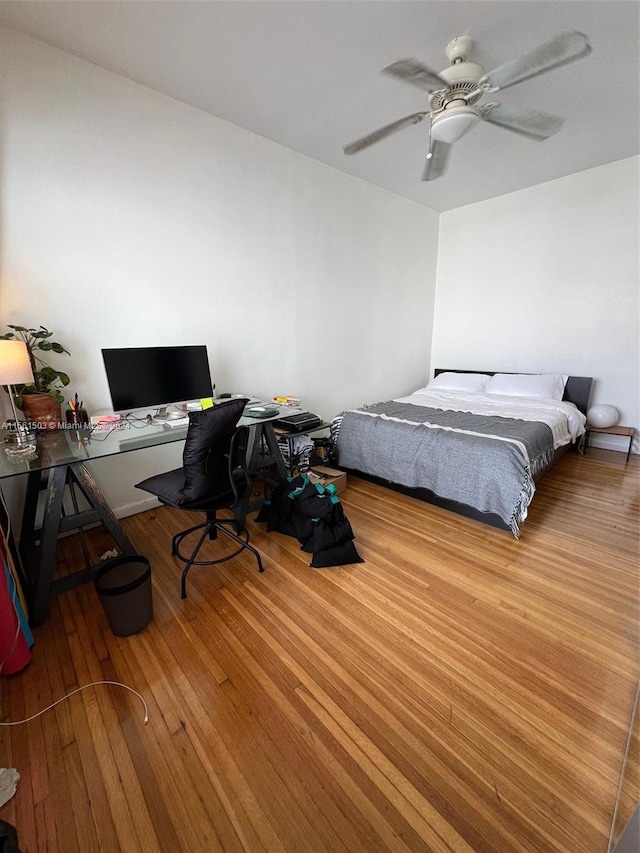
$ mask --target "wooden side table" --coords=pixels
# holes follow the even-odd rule
[[[633,438],[635,434],[635,428],[633,427],[618,425],[600,428],[591,426],[586,427],[585,453],[588,446],[589,436],[590,433],[615,435],[627,437],[629,440],[625,464],[628,462],[632,447]]]

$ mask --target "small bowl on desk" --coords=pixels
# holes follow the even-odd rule
[[[8,458],[12,460],[21,460],[34,458],[37,450],[37,436],[35,431],[31,431],[15,430],[4,436],[4,449]]]

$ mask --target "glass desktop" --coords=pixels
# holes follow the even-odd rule
[[[12,459],[0,448],[0,479],[19,475],[39,470],[43,471],[60,466],[102,458],[126,452],[182,441],[186,438],[188,426],[172,427],[165,423],[148,422],[145,418],[123,418],[120,422],[89,428],[76,428],[63,424],[61,429],[40,432],[37,436],[36,449],[32,456]],[[278,407],[278,413],[271,418],[259,421],[248,417],[242,417],[238,424],[253,427],[273,421],[284,413],[289,414],[296,410],[287,407]],[[2,444],[9,431],[3,429],[0,433]]]
[[[12,459],[0,449],[0,479],[39,470],[43,471],[59,466],[101,458],[144,447],[151,447],[165,443],[185,440],[188,427],[172,428],[158,424],[145,425],[138,430],[123,423],[114,428],[111,424],[109,429],[85,428],[61,429],[41,432],[37,435],[36,450],[31,456]],[[1,431],[2,440],[8,435],[8,431]]]

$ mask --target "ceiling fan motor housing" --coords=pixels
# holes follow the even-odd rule
[[[478,101],[483,95],[483,91],[479,86],[479,81],[484,75],[484,68],[476,63],[462,62],[451,66],[440,72],[439,77],[447,82],[448,88],[433,92],[430,98],[431,109],[435,112],[446,108],[448,104],[459,99],[463,99],[464,103],[472,104]]]
[[[480,79],[484,76],[485,72],[483,67],[477,63],[471,62],[463,62],[449,66],[439,73],[439,77],[443,78],[450,86],[459,83],[473,83],[476,87]]]
[[[454,63],[438,75],[448,83],[448,88],[433,93],[430,100],[432,115],[431,137],[435,140],[450,143],[457,141],[475,125],[480,118],[480,113],[472,105],[482,97],[483,91],[478,87],[478,83],[485,73],[484,68],[479,64],[465,61],[463,52],[469,48],[471,40],[465,37],[460,37],[449,44],[447,54]],[[456,62],[454,58],[454,47],[458,51],[455,55],[461,57]]]

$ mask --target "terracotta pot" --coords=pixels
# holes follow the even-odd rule
[[[24,414],[25,420],[31,424],[33,428],[52,430],[61,428],[61,405],[53,396],[42,393],[26,394],[22,397],[22,409]]]

